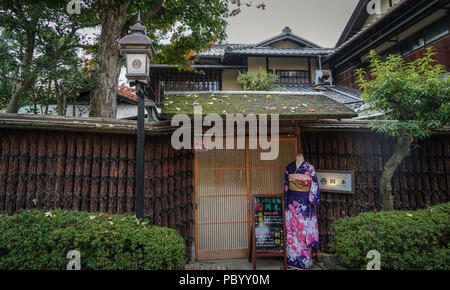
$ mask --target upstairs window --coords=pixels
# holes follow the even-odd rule
[[[424,46],[425,44],[424,38],[422,37],[418,37],[420,38],[416,38],[412,39],[404,44],[402,47],[403,53],[406,53],[404,54],[411,52]]]
[[[402,45],[402,50],[403,54],[407,54],[422,47],[431,43],[441,38],[449,33],[449,30],[446,18],[444,18],[429,26],[423,30],[417,33],[412,37],[405,41]]]
[[[165,91],[215,91],[221,89],[221,71],[216,69],[205,69],[198,71],[179,71],[176,69],[159,69],[157,75],[158,83],[157,85]]]
[[[279,78],[277,82],[277,84],[306,84],[311,82],[310,77],[309,71],[293,70],[276,70],[275,73]]]
[[[425,43],[428,44],[448,34],[449,33],[449,29],[447,21],[443,21],[441,20],[434,24],[429,27],[424,31]]]

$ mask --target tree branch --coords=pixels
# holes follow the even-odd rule
[[[83,44],[79,43],[79,44],[74,45],[74,47],[81,48],[86,50],[90,49],[94,49],[97,48],[97,45]]]
[[[19,79],[15,77],[7,75],[5,72],[1,71],[0,72],[0,76],[2,76],[2,78],[17,82],[18,80],[19,82]]]
[[[142,16],[141,14],[141,20],[143,21],[154,16],[160,12],[163,7],[162,8],[162,3],[164,2],[160,2],[154,9],[147,10]]]

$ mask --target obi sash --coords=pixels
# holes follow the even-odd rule
[[[289,185],[289,190],[293,191],[302,192],[310,192],[311,184],[311,177],[303,174],[290,174],[288,175]]]

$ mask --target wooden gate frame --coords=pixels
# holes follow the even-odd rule
[[[252,241],[251,238],[251,222],[251,194],[250,190],[249,165],[249,138],[260,138],[256,137],[245,136],[245,159],[246,157],[245,165],[246,163],[245,172],[246,183],[247,197],[247,223],[248,241],[247,256],[250,256],[250,250]],[[194,147],[194,220],[195,242],[195,260],[198,261],[198,255],[199,251],[198,248],[199,244],[198,237],[198,186],[197,182],[198,164],[198,154]],[[295,146],[295,152],[298,152],[299,144],[300,140],[299,136],[279,136],[278,138],[280,143],[285,142],[293,142]],[[275,193],[271,195],[277,196],[283,193]],[[244,137],[235,136],[234,139],[242,138]],[[222,258],[219,254],[216,259]],[[269,136],[267,140],[272,140]]]

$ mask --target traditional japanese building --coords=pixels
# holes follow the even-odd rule
[[[341,194],[326,190],[322,191],[323,201],[318,214],[321,237],[321,248],[326,251],[329,245],[330,225],[333,219],[367,210],[379,209],[380,199],[378,185],[384,163],[392,152],[393,140],[369,131],[366,122],[357,120],[376,117],[383,112],[360,113],[364,106],[355,82],[355,68],[367,68],[367,56],[370,50],[374,49],[383,56],[392,53],[401,53],[408,62],[420,56],[427,45],[436,46],[440,63],[449,66],[448,36],[449,24],[447,1],[381,1],[381,14],[369,15],[367,9],[368,1],[361,0],[358,4],[335,49],[323,48],[295,34],[287,27],[278,35],[253,45],[245,44],[218,45],[208,51],[201,53],[195,67],[198,72],[183,72],[166,65],[152,65],[152,85],[157,95],[161,97],[162,117],[169,119],[176,114],[184,113],[192,116],[194,105],[202,105],[203,114],[215,113],[224,117],[228,114],[278,114],[280,118],[280,154],[276,160],[261,162],[259,154],[263,149],[225,150],[194,151],[195,231],[195,259],[240,258],[248,256],[251,215],[248,203],[254,194],[282,194],[284,167],[294,159],[297,152],[303,151],[307,159],[319,170],[355,171],[355,195]],[[415,173],[398,179],[403,170],[413,170],[404,164],[394,180],[396,208],[411,208],[420,207],[424,199],[432,200],[430,192],[441,192],[436,195],[447,199],[445,180],[422,188],[424,180],[420,184],[413,184]],[[259,70],[277,73],[282,91],[266,92],[242,92],[242,87],[236,83],[237,73]],[[403,162],[408,165],[421,154],[417,153]],[[235,131],[235,138],[251,138],[248,134],[240,135]],[[446,148],[436,148],[439,152],[448,151],[448,145],[441,144]],[[450,169],[441,164],[442,175]]]
[[[194,150],[195,234],[195,258],[199,260],[226,258],[243,258],[249,256],[250,228],[251,219],[249,206],[252,196],[256,194],[282,195],[285,166],[294,159],[301,146],[299,136],[300,131],[299,122],[314,121],[321,119],[340,119],[357,117],[356,109],[363,104],[358,90],[332,85],[332,76],[328,65],[322,65],[322,59],[331,53],[332,49],[321,47],[293,33],[289,27],[285,27],[282,33],[254,45],[244,44],[219,45],[199,55],[199,61],[195,63],[195,70],[191,72],[179,71],[176,67],[160,64],[151,66],[152,86],[157,95],[161,97],[161,116],[165,119],[171,119],[174,115],[181,114],[193,116],[194,105],[202,105],[203,115],[214,113],[222,116],[240,114],[247,115],[278,114],[280,118],[279,156],[274,160],[264,161],[260,160],[261,147],[249,149],[250,139],[257,136],[249,136],[250,132],[241,133],[233,131],[235,142],[243,139],[246,145],[244,150],[235,148],[226,150],[209,148],[205,151]],[[244,88],[235,82],[239,72],[252,72],[260,69],[275,73],[279,78],[277,83],[283,90],[270,92],[257,92],[243,91]],[[328,81],[328,87],[324,86],[323,80],[319,80],[319,74]]]
[[[251,215],[250,200],[254,194],[282,195],[285,166],[293,161],[299,151],[318,170],[353,173],[352,190],[346,193],[330,190],[320,190],[321,200],[317,210],[321,251],[327,252],[331,244],[331,223],[336,219],[382,208],[379,184],[383,166],[393,152],[394,140],[371,131],[365,118],[377,117],[363,114],[364,103],[355,83],[354,69],[367,66],[367,53],[374,48],[381,54],[400,52],[408,61],[418,57],[428,45],[436,46],[439,62],[449,67],[449,0],[423,0],[381,1],[381,15],[369,15],[366,8],[370,0],[360,0],[335,48],[324,48],[295,34],[287,27],[278,35],[256,44],[238,44],[218,45],[200,54],[194,71],[179,71],[176,66],[153,64],[150,70],[151,87],[163,119],[159,122],[146,122],[144,206],[144,215],[152,224],[176,228],[186,241],[188,252],[197,260],[243,258],[249,256]],[[135,157],[136,122],[128,120],[110,120],[29,116],[0,114],[0,213],[13,213],[23,208],[46,207],[108,212],[112,213],[135,212]],[[170,119],[177,114],[193,115],[195,105],[202,105],[204,114],[214,113],[224,117],[230,114],[279,114],[279,156],[273,160],[261,160],[260,153],[268,151],[260,146],[251,149],[248,145],[254,136],[233,131],[234,141],[244,140],[244,149],[211,149],[202,145],[202,150],[174,149],[171,145],[171,134],[178,128],[171,125]],[[439,133],[416,144],[393,176],[394,205],[396,209],[414,209],[448,201],[450,189],[450,130],[443,128]],[[281,91],[249,92],[236,83],[238,72],[255,71],[260,68],[278,75]],[[132,92],[120,90],[120,99],[126,105],[135,104],[136,99]]]
[[[161,104],[164,94],[175,94],[180,91],[243,91],[243,87],[235,82],[239,72],[251,72],[260,69],[276,74],[279,78],[277,84],[286,92],[314,93],[318,91],[314,88],[317,83],[323,83],[323,79],[327,80],[327,84],[333,84],[333,78],[329,69],[329,64],[323,64],[323,59],[330,54],[333,50],[329,48],[324,48],[293,33],[289,27],[285,27],[280,34],[256,44],[239,44],[217,45],[205,52],[199,53],[199,60],[194,64],[195,71],[179,71],[176,66],[171,66],[163,64],[151,64],[151,85],[158,98],[156,103]],[[330,86],[320,91],[325,95],[338,102],[356,108],[361,103],[360,92],[354,89],[337,86]]]
[[[381,14],[368,15],[366,8],[369,1],[361,0],[354,11],[339,40],[334,50],[326,59],[326,63],[332,67],[334,79],[337,84],[357,88],[355,70],[359,68],[367,68],[368,64],[367,59],[369,52],[373,49],[383,57],[392,54],[401,54],[407,62],[423,56],[426,47],[433,46],[437,51],[436,59],[450,71],[450,45],[449,30],[450,22],[449,9],[450,5],[448,0],[405,0],[401,1],[381,0]]]

